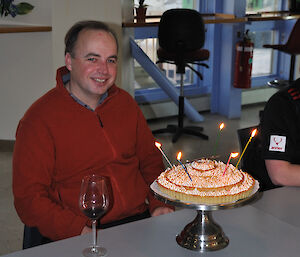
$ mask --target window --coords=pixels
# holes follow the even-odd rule
[[[254,43],[253,60],[252,73],[252,77],[259,76],[268,75],[273,73],[273,51],[272,49],[264,48],[263,45],[266,44],[274,44],[274,38],[275,32],[273,31],[255,31],[249,33],[250,38],[251,38]]]
[[[271,80],[284,77],[286,72],[282,64],[286,57],[275,51],[263,47],[264,44],[277,44],[282,43],[283,33],[290,28],[286,25],[289,21],[268,20],[263,22],[255,21],[243,23],[241,27],[244,31],[248,30],[254,44],[254,54],[252,70],[252,87],[259,87],[264,85]],[[185,96],[208,95],[212,93],[215,97],[211,100],[213,108],[219,108],[217,103],[221,102],[218,97],[216,85],[220,83],[219,79],[227,79],[226,75],[219,75],[219,70],[226,68],[233,69],[226,66],[224,50],[218,47],[223,37],[228,39],[228,43],[235,43],[236,39],[230,33],[226,34],[222,34],[229,25],[215,24],[206,24],[206,40],[204,48],[209,50],[211,54],[208,61],[209,69],[200,68],[200,73],[204,74],[204,79],[200,81],[196,75],[188,69],[186,70],[185,85]],[[177,7],[193,8],[193,6],[198,7],[201,13],[234,13],[237,11],[229,8],[232,7],[231,3],[225,4],[226,1],[208,0],[203,0],[199,1],[195,0],[146,0],[145,2],[149,5],[150,15],[160,15],[164,10]],[[136,63],[135,68],[136,88],[135,97],[139,103],[164,101],[169,98],[156,84],[148,74]],[[278,10],[285,10],[288,0],[245,0],[240,6],[240,2],[234,0],[234,7],[244,6],[237,13],[242,16],[246,14],[251,15],[258,12],[274,12]],[[156,62],[156,49],[158,45],[157,39],[144,39],[143,33],[137,33],[136,41],[153,62]],[[179,79],[176,73],[176,66],[168,64],[161,64],[161,68],[168,78],[175,84],[179,85]],[[151,35],[156,34],[155,30]],[[148,31],[149,27],[144,29]]]
[[[247,2],[246,13],[249,14],[253,13],[270,11],[274,11],[278,10],[278,0],[247,0]]]
[[[249,25],[246,25],[246,29],[250,29],[250,37],[254,43],[253,59],[252,74],[252,78],[262,76],[267,76],[271,75],[275,73],[274,60],[274,51],[263,47],[264,44],[275,44],[276,36],[279,33],[273,28],[276,27],[274,20],[270,22],[253,22]],[[281,5],[281,0],[247,0],[246,5],[246,14],[250,15],[256,13],[271,12],[279,10]]]
[[[188,8],[193,9],[194,7],[194,0],[145,0],[145,4],[147,4],[148,5],[147,10],[147,15],[160,15],[166,10],[173,8]],[[134,0],[134,4],[137,5],[138,5],[138,0]]]

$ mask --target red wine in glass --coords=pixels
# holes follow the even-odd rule
[[[94,219],[97,220],[102,216],[105,214],[106,210],[106,209],[98,207],[94,208],[90,208],[84,209],[82,211],[85,215],[86,216],[91,219],[94,220]]]
[[[96,226],[97,220],[103,216],[107,210],[109,206],[109,180],[105,177],[93,174],[91,175],[85,176],[82,180],[80,195],[79,200],[79,205],[81,210],[86,216],[92,220],[93,245],[90,247],[83,250],[83,255],[86,257],[106,256],[107,252],[105,248],[97,246],[97,233]]]

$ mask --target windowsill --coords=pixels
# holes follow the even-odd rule
[[[237,17],[231,14],[216,13],[210,14],[203,14],[204,23],[207,24],[230,23],[236,23],[256,21],[285,20],[296,19],[300,19],[300,13],[292,13],[288,11],[279,11],[277,12],[267,12],[253,13],[249,14],[244,17]],[[146,16],[146,22],[137,22],[135,18],[133,22],[124,22],[121,27],[149,27],[158,26],[161,16]]]
[[[206,13],[202,14],[203,18],[205,24],[226,23],[246,22],[248,18],[242,17],[238,18],[231,14],[215,13],[204,14]],[[146,21],[144,22],[137,22],[135,18],[132,22],[125,22],[121,25],[124,27],[145,27],[158,26],[161,16],[154,15],[156,16],[146,16]]]

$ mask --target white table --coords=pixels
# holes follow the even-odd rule
[[[261,199],[255,202],[252,206],[281,220],[293,226],[300,228],[300,187],[283,187],[267,191],[263,193]]]
[[[296,196],[300,194],[300,188],[279,188],[264,193],[261,199],[250,205],[233,209],[214,211],[213,214],[214,219],[223,229],[230,241],[228,246],[222,250],[211,252],[201,253],[185,249],[179,246],[175,239],[176,235],[181,232],[185,225],[194,219],[196,215],[196,211],[185,209],[169,214],[119,226],[100,231],[99,235],[100,243],[108,249],[108,257],[118,257],[122,256],[135,257],[185,257],[196,256],[249,257],[257,256],[266,257],[299,256],[300,248],[300,233],[299,226],[300,222],[297,222],[292,218],[298,216],[294,209],[299,213],[300,197]],[[51,257],[55,256],[66,257],[70,257],[81,256],[82,249],[89,245],[91,241],[91,235],[84,235],[13,253],[6,255],[12,257]],[[291,196],[293,200],[287,201]],[[284,205],[284,209],[279,207]]]

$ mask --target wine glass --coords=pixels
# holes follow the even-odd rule
[[[107,210],[109,206],[109,193],[108,186],[109,180],[105,177],[93,174],[85,176],[82,180],[80,195],[79,200],[79,205],[82,212],[88,217],[92,220],[93,245],[83,250],[83,255],[86,257],[104,256],[107,254],[107,250],[105,248],[97,246],[97,232],[96,227],[97,221]]]

